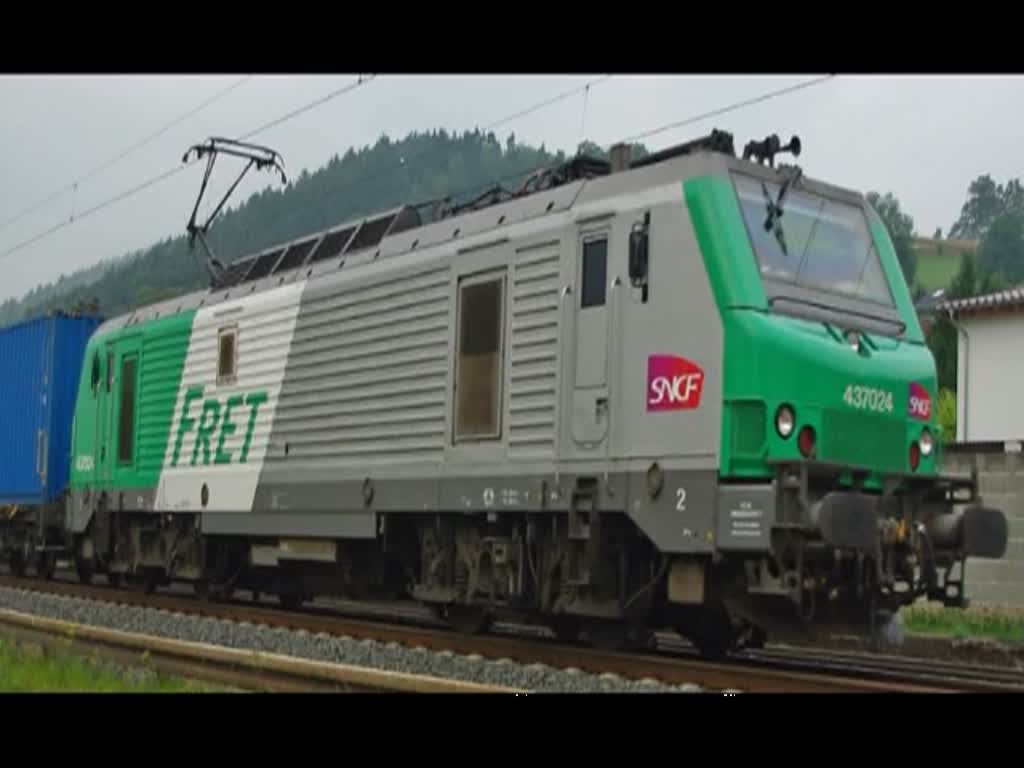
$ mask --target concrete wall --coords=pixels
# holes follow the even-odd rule
[[[996,604],[1024,606],[1024,457],[1020,454],[967,453],[946,455],[946,472],[970,474],[973,460],[977,462],[982,499],[985,504],[1001,509],[1007,516],[1009,524],[1009,542],[1006,554],[1002,560],[968,560],[966,577],[968,597],[973,604]]]
[[[960,324],[966,333],[958,333],[957,432],[957,442],[977,442],[1019,440],[1024,437],[1024,408],[1020,407],[1024,381],[1024,314],[997,314],[961,318]]]

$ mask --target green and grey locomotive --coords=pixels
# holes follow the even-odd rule
[[[75,412],[67,525],[80,569],[156,585],[183,580],[216,595],[243,588],[276,594],[288,606],[326,594],[422,601],[463,630],[480,631],[501,616],[547,624],[563,637],[579,634],[614,645],[672,626],[711,654],[778,633],[870,628],[919,596],[963,605],[965,558],[1003,556],[1008,532],[1003,513],[983,506],[973,479],[945,476],[933,407],[936,371],[886,228],[862,195],[803,175],[798,166],[775,165],[778,140],[752,143],[737,157],[730,134],[719,133],[631,162],[627,147],[615,147],[608,162],[581,157],[531,180],[522,193],[422,222],[418,209],[404,206],[236,260],[211,288],[107,320],[87,347]]]

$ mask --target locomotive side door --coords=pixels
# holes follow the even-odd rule
[[[111,477],[110,472],[111,418],[116,368],[114,342],[108,342],[103,349],[102,381],[99,386],[96,402],[95,442],[94,453],[96,464],[95,478],[98,485],[103,486],[109,485]]]
[[[120,339],[114,350],[116,370],[114,386],[108,402],[108,423],[112,426],[108,431],[107,450],[107,469],[118,485],[130,484],[130,478],[135,472],[138,437],[138,400],[140,377],[140,344],[138,338]]]
[[[574,296],[575,320],[574,371],[571,412],[571,435],[579,448],[596,448],[607,438],[609,423],[607,296],[608,290],[608,263],[610,236],[610,220],[585,225],[580,228],[577,241],[576,280],[577,289]]]

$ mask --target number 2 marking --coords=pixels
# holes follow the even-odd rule
[[[686,511],[685,503],[687,494],[685,488],[677,488],[676,491],[677,500],[676,507],[677,511]]]

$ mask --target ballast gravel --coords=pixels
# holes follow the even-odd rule
[[[447,651],[435,652],[422,647],[408,647],[400,644],[284,629],[189,615],[148,608],[120,605],[0,587],[0,608],[67,621],[125,631],[331,662],[480,683],[500,685],[537,693],[691,693],[703,690],[697,685],[669,685],[650,679],[630,680],[611,674],[594,675],[574,668],[560,670],[540,664],[521,665],[509,659],[489,660],[476,655],[464,656]]]

